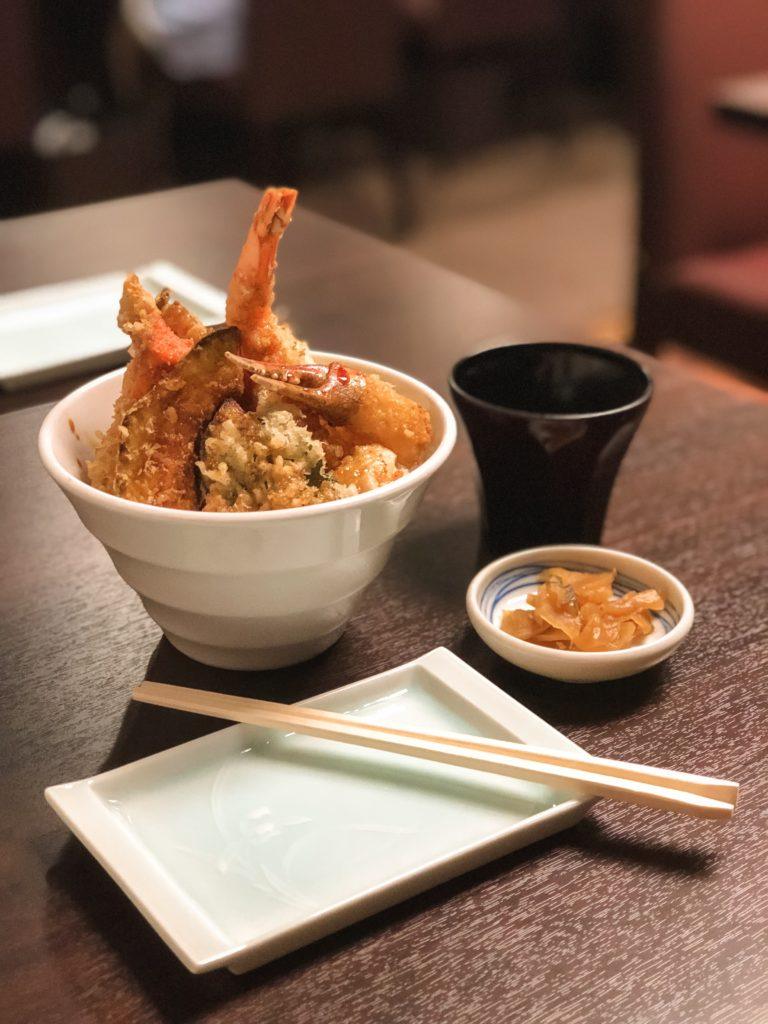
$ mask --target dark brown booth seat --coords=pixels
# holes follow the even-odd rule
[[[649,351],[666,338],[676,338],[690,345],[693,338],[698,350],[737,365],[750,372],[768,378],[768,241],[728,252],[697,255],[679,261],[669,269],[664,280],[655,287],[640,327],[645,332],[638,340],[639,346]]]
[[[637,281],[635,345],[652,352],[665,340],[672,339],[768,377],[768,137],[724,122],[713,109],[719,83],[726,78],[768,68],[768,8],[763,0],[731,0],[727,3],[702,3],[698,0],[643,0],[625,8],[630,16],[627,27],[633,50],[633,78],[641,176],[640,247]]]

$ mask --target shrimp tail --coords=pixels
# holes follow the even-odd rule
[[[121,404],[125,405],[145,395],[162,375],[184,357],[196,343],[192,337],[180,337],[166,320],[152,295],[142,287],[137,276],[131,273],[125,280],[117,319],[118,327],[131,338],[130,353],[131,359],[124,375],[121,399]]]
[[[157,295],[155,300],[157,307],[166,323],[178,337],[191,339],[195,344],[209,333],[209,328],[204,324],[179,301],[171,301],[170,289],[165,288]]]
[[[256,339],[261,328],[268,324],[272,316],[277,249],[280,239],[289,223],[297,198],[297,191],[289,188],[268,188],[255,213],[229,286],[226,308],[226,322],[241,329],[244,341],[244,354],[255,358],[258,354]]]

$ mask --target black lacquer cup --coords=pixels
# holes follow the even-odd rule
[[[494,556],[532,546],[563,542],[599,543],[610,494],[619,466],[650,402],[653,386],[650,376],[638,362],[616,351],[580,344],[542,342],[504,346],[466,357],[454,366],[450,380],[451,393],[469,434],[480,473],[483,522],[483,554]]]

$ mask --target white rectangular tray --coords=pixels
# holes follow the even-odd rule
[[[0,295],[0,387],[6,390],[16,390],[90,370],[115,366],[127,360],[128,339],[115,324],[125,274],[117,272],[108,274]],[[207,324],[223,321],[225,298],[224,293],[169,262],[157,261],[138,269],[137,273],[145,287],[154,294],[167,286],[179,300]]]
[[[48,788],[44,794],[53,808],[112,876],[191,972],[201,972],[225,965],[236,973],[244,972],[483,863],[575,823],[589,805],[536,784],[258,727],[236,725],[89,779]],[[431,730],[470,733],[574,750],[578,747],[448,651],[440,647],[413,662],[303,702],[369,720]]]

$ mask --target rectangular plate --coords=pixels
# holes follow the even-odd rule
[[[242,973],[483,863],[576,822],[589,805],[540,785],[274,730],[236,725],[89,779],[48,788],[44,794],[53,808],[112,876],[187,967],[195,973],[226,965],[235,973]],[[441,647],[410,663],[302,702],[368,720],[427,730],[461,732],[574,750],[578,747],[448,651]]]
[[[0,295],[0,387],[6,390],[15,390],[82,372],[119,365],[127,359],[128,338],[117,328],[116,319],[125,273],[115,273]],[[136,270],[143,284],[153,295],[168,286],[174,296],[206,323],[221,322],[224,317],[224,293],[167,261],[157,261]]]

